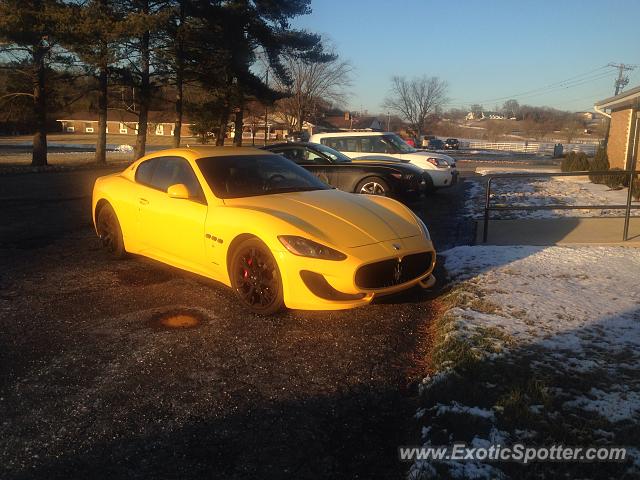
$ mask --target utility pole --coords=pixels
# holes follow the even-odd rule
[[[266,146],[268,141],[267,137],[268,135],[268,101],[265,101],[264,125],[264,146]],[[269,66],[267,65],[265,76],[265,83],[268,89],[269,85]]]
[[[623,73],[626,71],[631,71],[635,69],[637,65],[627,65],[623,63],[617,64],[613,63],[609,63],[608,66],[618,69],[618,76],[614,83],[615,89],[615,95],[617,96],[620,92],[629,82],[629,78]]]

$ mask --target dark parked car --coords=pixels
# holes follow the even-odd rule
[[[283,156],[306,168],[326,183],[342,190],[355,193],[382,195],[396,197],[414,197],[424,192],[427,187],[426,180],[421,169],[408,163],[389,158],[380,157],[367,160],[354,162],[344,154],[324,145],[308,142],[290,142],[271,145],[262,148]]]
[[[447,149],[453,149],[458,150],[459,148],[459,140],[455,138],[449,138],[445,140],[444,144],[444,148]]]
[[[436,139],[432,139],[428,141],[427,149],[432,150],[444,150],[445,146],[445,144],[442,140]]]

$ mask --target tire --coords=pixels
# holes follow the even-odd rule
[[[389,196],[391,192],[390,188],[386,181],[379,177],[369,177],[359,182],[354,193],[363,194],[378,195],[385,196]]]
[[[126,255],[122,232],[117,216],[113,208],[110,204],[106,204],[99,212],[96,221],[96,229],[103,247],[113,259],[123,259]]]
[[[284,308],[284,299],[281,275],[276,261],[268,247],[258,238],[252,237],[243,241],[234,249],[229,266],[229,272],[232,288],[243,306],[256,314],[265,315],[270,315],[278,312]]]

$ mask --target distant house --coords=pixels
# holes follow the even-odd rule
[[[349,112],[345,112],[344,115],[335,115],[327,116],[323,119],[326,124],[328,124],[334,128],[340,130],[369,130],[380,131],[384,129],[382,122],[376,116],[355,116]]]
[[[640,118],[640,86],[639,86],[612,97],[599,101],[594,106],[595,111],[610,118],[609,135],[607,145],[607,152],[610,166],[625,169],[637,167],[640,156],[640,129],[638,125]]]
[[[497,112],[482,111],[478,114],[469,111],[465,117],[465,120],[480,120],[484,119],[499,120],[504,120],[505,116]]]
[[[596,118],[596,113],[594,112],[581,111],[575,113],[580,119],[586,121],[584,122],[589,122],[595,120]]]
[[[63,115],[62,118],[56,120],[61,126],[62,132],[79,134],[94,133],[98,132],[98,115],[94,112],[76,112],[71,114]],[[112,134],[125,134],[132,135],[137,134],[139,123],[138,115],[132,112],[123,110],[109,109],[107,116],[107,133]],[[175,127],[174,113],[170,112],[150,111],[148,118],[148,134],[160,136],[173,136]],[[187,119],[183,119],[182,130],[181,132],[182,136],[192,136],[190,127],[192,124]]]

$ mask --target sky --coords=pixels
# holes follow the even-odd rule
[[[348,107],[353,110],[366,110],[371,113],[385,113],[382,103],[389,90],[392,76],[436,76],[447,81],[450,101],[446,108],[467,106],[474,103],[482,104],[485,109],[492,110],[509,98],[515,98],[520,104],[545,105],[570,111],[592,110],[594,102],[613,95],[617,70],[605,66],[610,63],[638,64],[638,68],[627,73],[630,79],[627,89],[640,85],[640,0],[510,0],[446,0],[312,0],[312,14],[296,18],[294,25],[321,34],[332,42],[341,58],[350,62],[354,68]]]

